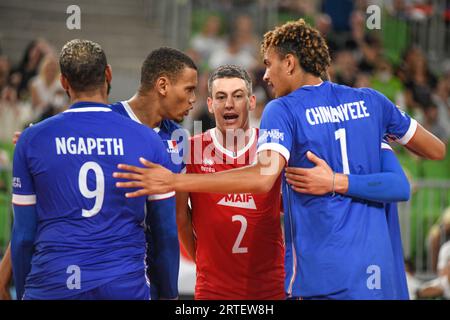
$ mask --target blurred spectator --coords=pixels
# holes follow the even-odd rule
[[[450,241],[448,241],[443,244],[439,250],[438,262],[437,267],[438,275],[440,276],[445,275],[450,272],[448,271],[450,270],[446,270],[446,261],[450,260]]]
[[[253,89],[253,93],[256,97],[256,106],[254,110],[249,113],[249,123],[251,128],[259,128],[262,115],[264,108],[268,101],[267,96],[265,90],[260,86],[258,86]]]
[[[445,268],[444,274],[433,280],[425,283],[420,288],[417,293],[418,298],[428,298],[426,299],[435,298],[442,298],[448,300],[450,299],[450,255],[445,262]]]
[[[335,40],[333,36],[332,27],[332,23],[331,18],[326,14],[324,14],[320,13],[322,14],[317,14],[314,21],[315,26],[317,29],[325,39],[327,43],[329,49],[330,55],[334,57],[335,52],[338,48],[338,45]]]
[[[370,78],[369,74],[361,72],[360,71],[357,75],[354,86],[356,88],[363,88],[370,87],[371,83],[370,82]]]
[[[438,259],[440,248],[442,243],[450,240],[450,207],[447,207],[444,211],[441,218],[436,224],[431,227],[428,238],[429,248],[429,254],[431,257],[431,262],[432,272],[437,272],[438,266]]]
[[[226,45],[224,39],[220,36],[221,22],[220,16],[212,15],[207,18],[207,19],[201,32],[193,37],[191,41],[191,48],[198,52],[204,61],[209,61],[211,54],[215,51],[224,50]]]
[[[32,106],[37,115],[41,115],[53,108],[55,109],[53,113],[57,113],[57,110],[61,110],[68,103],[67,96],[60,83],[60,72],[57,58],[53,55],[47,54],[41,63],[39,69],[39,74],[31,80],[31,100]]]
[[[448,143],[447,129],[441,125],[438,116],[438,109],[436,105],[430,100],[424,107],[424,117],[423,126],[437,137],[443,141],[444,143]]]
[[[417,298],[417,294],[416,294],[421,285],[421,281],[416,278],[415,273],[415,267],[413,263],[410,259],[405,259],[405,270],[408,289],[410,299],[412,300],[416,300]]]
[[[450,72],[449,76],[440,78],[434,91],[432,97],[433,102],[437,106],[438,110],[438,119],[441,125],[447,132],[447,141],[450,136]]]
[[[254,31],[253,25],[253,21],[251,17],[247,15],[239,15],[236,19],[233,32],[235,33],[237,40],[240,44],[240,48],[245,51],[249,52],[252,56],[256,57],[259,52],[260,42]]]
[[[338,1],[332,0],[324,0],[322,6],[323,12],[330,16],[332,20],[333,28],[336,32],[345,32],[350,30],[349,19],[354,7],[354,4],[352,0],[342,0]]]
[[[357,44],[359,48],[360,55],[359,60],[359,69],[364,72],[374,72],[379,58],[382,56],[382,47],[380,39],[372,33],[365,35],[362,41],[358,41]]]
[[[31,109],[31,105],[25,102],[19,101],[17,92],[15,88],[11,86],[7,86],[1,91],[0,104],[0,141],[7,142],[9,143],[15,131],[23,131],[23,125],[32,120],[33,114]]]
[[[236,65],[246,68],[247,70],[251,69],[256,65],[256,61],[250,52],[242,48],[241,43],[237,37],[236,33],[231,33],[228,38],[227,47],[224,49],[218,49],[213,52],[209,61],[209,66],[211,69],[215,69],[220,66],[229,64]]]
[[[335,71],[335,81],[340,84],[342,84],[353,87],[355,83],[357,74],[358,72],[358,68],[357,63],[351,51],[347,50],[342,50],[344,51],[340,51],[336,54],[335,67],[334,65]]]
[[[19,99],[26,99],[28,96],[28,86],[31,79],[37,75],[39,65],[44,55],[51,51],[49,46],[45,40],[39,39],[31,42],[27,47],[24,54],[22,59],[18,66],[13,69],[11,73],[11,82],[13,86],[17,89]]]
[[[5,56],[0,56],[0,93],[2,92],[3,88],[4,88],[8,85],[10,69],[10,64],[8,58]]]
[[[386,60],[380,57],[377,61],[374,75],[370,81],[370,87],[383,93],[388,99],[392,101],[397,105],[401,106],[405,106],[405,101],[404,97],[403,86],[400,80],[393,73],[392,67],[390,63]]]

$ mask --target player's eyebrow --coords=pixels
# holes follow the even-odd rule
[[[231,94],[233,95],[240,92],[245,93],[245,90],[242,88],[241,88],[234,90]],[[215,95],[224,94],[222,95],[226,95],[229,93],[222,91],[220,91],[220,90],[216,92]]]

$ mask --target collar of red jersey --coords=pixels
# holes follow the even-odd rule
[[[222,146],[218,140],[216,134],[215,129],[217,128],[213,128],[209,130],[211,137],[215,147],[216,148],[222,153],[230,157],[235,159],[241,157],[247,151],[248,151],[255,141],[256,137],[256,130],[255,128],[251,128],[251,136],[246,146],[236,152],[236,153],[229,150]]]

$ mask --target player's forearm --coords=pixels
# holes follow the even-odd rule
[[[37,220],[35,206],[18,206],[14,205],[14,218],[13,230],[11,240],[11,254],[12,266],[17,296],[18,300],[22,298],[24,293],[26,278],[31,269],[31,262],[34,249],[34,242],[36,231]]]
[[[443,160],[446,155],[446,145],[438,138],[418,124],[416,131],[412,139],[405,145],[409,150],[418,155],[425,158],[432,160]]]
[[[189,192],[187,191],[196,192],[225,193],[264,193],[270,190],[277,179],[278,175],[263,174],[259,165],[250,166],[211,174],[184,174],[174,175],[173,186],[176,191]]]
[[[408,201],[410,194],[410,187],[407,179],[391,172],[382,172],[384,173],[365,175],[349,175],[349,187],[346,193],[347,195],[358,198],[375,201],[386,202]]]
[[[11,245],[9,244],[6,251],[0,264],[0,288],[6,288],[8,287],[12,277],[12,273],[11,254],[10,247]]]

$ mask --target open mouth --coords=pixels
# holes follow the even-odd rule
[[[224,117],[225,120],[234,120],[238,118],[240,116],[237,114],[225,114]]]

